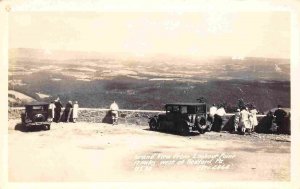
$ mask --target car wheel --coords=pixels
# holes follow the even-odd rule
[[[208,127],[208,125],[200,125],[199,123],[198,128],[198,130],[200,134],[204,134]]]
[[[153,119],[152,119],[149,124],[150,128],[150,130],[157,130],[157,125],[155,120]]]

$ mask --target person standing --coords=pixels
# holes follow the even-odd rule
[[[217,108],[215,104],[214,104],[210,107],[209,112],[208,122],[209,120],[210,122],[210,124],[207,130],[210,131],[214,122],[214,117],[217,111]]]
[[[55,114],[55,106],[54,101],[51,101],[51,103],[49,105],[51,120],[53,121]]]
[[[265,119],[265,124],[263,124],[263,132],[266,133],[271,133],[271,129],[273,124],[273,120],[274,116],[272,112],[270,111],[269,111],[266,116]]]
[[[73,107],[73,122],[75,123],[78,117],[78,112],[79,106],[77,101],[75,101]]]
[[[62,105],[60,101],[59,96],[55,101],[54,103],[55,107],[54,112],[55,110],[54,114],[55,113],[54,117],[54,121],[58,123],[60,121],[61,117],[61,110],[63,106]]]
[[[249,118],[250,113],[248,111],[246,107],[243,107],[241,113],[241,131],[243,135],[245,134],[246,130],[246,129],[250,129],[251,127],[250,123]]]
[[[72,105],[72,101],[68,101],[68,103],[66,105],[64,113],[65,117],[65,121],[68,122],[70,121],[72,110],[73,106]]]
[[[217,110],[215,116],[214,114],[214,118],[213,129],[211,130],[218,132],[220,132],[222,129],[223,120],[222,117],[225,116],[226,113],[224,107],[221,105]]]
[[[240,109],[237,109],[236,114],[235,112],[234,123],[234,132],[237,132],[238,126],[239,128],[241,114]]]
[[[118,124],[118,114],[119,108],[116,102],[114,101],[110,106],[110,110],[112,122],[113,125]]]
[[[282,132],[284,129],[284,123],[283,125],[284,117],[288,114],[283,110],[281,105],[278,105],[278,109],[274,112],[275,120],[276,125],[278,126],[277,130],[278,134],[280,133],[284,133]]]
[[[251,126],[251,130],[252,132],[254,131],[256,126],[258,125],[257,116],[258,111],[257,111],[255,106],[253,106],[250,111],[250,116],[249,118]]]

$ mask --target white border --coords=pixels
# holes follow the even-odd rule
[[[0,66],[1,70],[0,79],[0,85],[2,93],[0,100],[0,104],[3,105],[0,110],[1,117],[0,138],[1,153],[0,160],[0,166],[1,170],[0,175],[1,188],[84,188],[94,188],[98,187],[113,188],[163,188],[198,188],[199,186],[211,188],[299,188],[300,168],[300,150],[300,133],[300,119],[299,112],[300,103],[298,86],[300,82],[300,67],[299,62],[300,58],[299,37],[299,3],[295,0],[286,1],[272,0],[264,1],[246,0],[242,1],[226,0],[207,1],[203,0],[158,0],[150,1],[142,0],[138,1],[134,0],[79,0],[75,1],[67,0],[12,0],[0,1]],[[220,11],[218,10],[239,11],[289,11],[291,14],[291,25],[292,29],[291,46],[291,83],[292,135],[291,152],[292,150],[291,167],[291,182],[200,182],[188,182],[168,183],[164,182],[122,183],[9,183],[7,179],[7,173],[8,169],[7,164],[7,119],[7,92],[8,50],[8,21],[9,11],[17,12],[30,11],[65,11],[79,11],[83,12],[92,11],[102,12],[109,11],[122,12],[141,11],[145,12],[160,11]]]

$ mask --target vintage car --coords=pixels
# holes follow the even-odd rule
[[[33,127],[42,127],[46,130],[50,130],[50,126],[52,121],[51,110],[49,110],[49,104],[44,102],[31,102],[33,103],[26,104],[25,107],[25,112],[21,114],[22,124],[25,128],[27,130],[31,129]]]
[[[207,107],[206,103],[173,103],[165,105],[165,113],[160,114],[150,118],[149,122],[150,130],[161,130],[177,132],[184,136],[189,135],[193,131],[198,131],[203,134],[207,128]]]

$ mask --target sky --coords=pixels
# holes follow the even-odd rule
[[[10,14],[9,19],[9,48],[29,48],[42,49],[49,53],[53,50],[82,51],[93,51],[105,53],[119,52],[134,54],[138,56],[144,56],[148,54],[154,54],[158,53],[196,57],[219,56],[244,57],[290,58],[290,17],[289,12],[272,11],[256,12],[224,12],[220,11],[192,12],[174,12],[90,12],[86,13],[82,12],[55,13],[35,12],[15,12]]]

